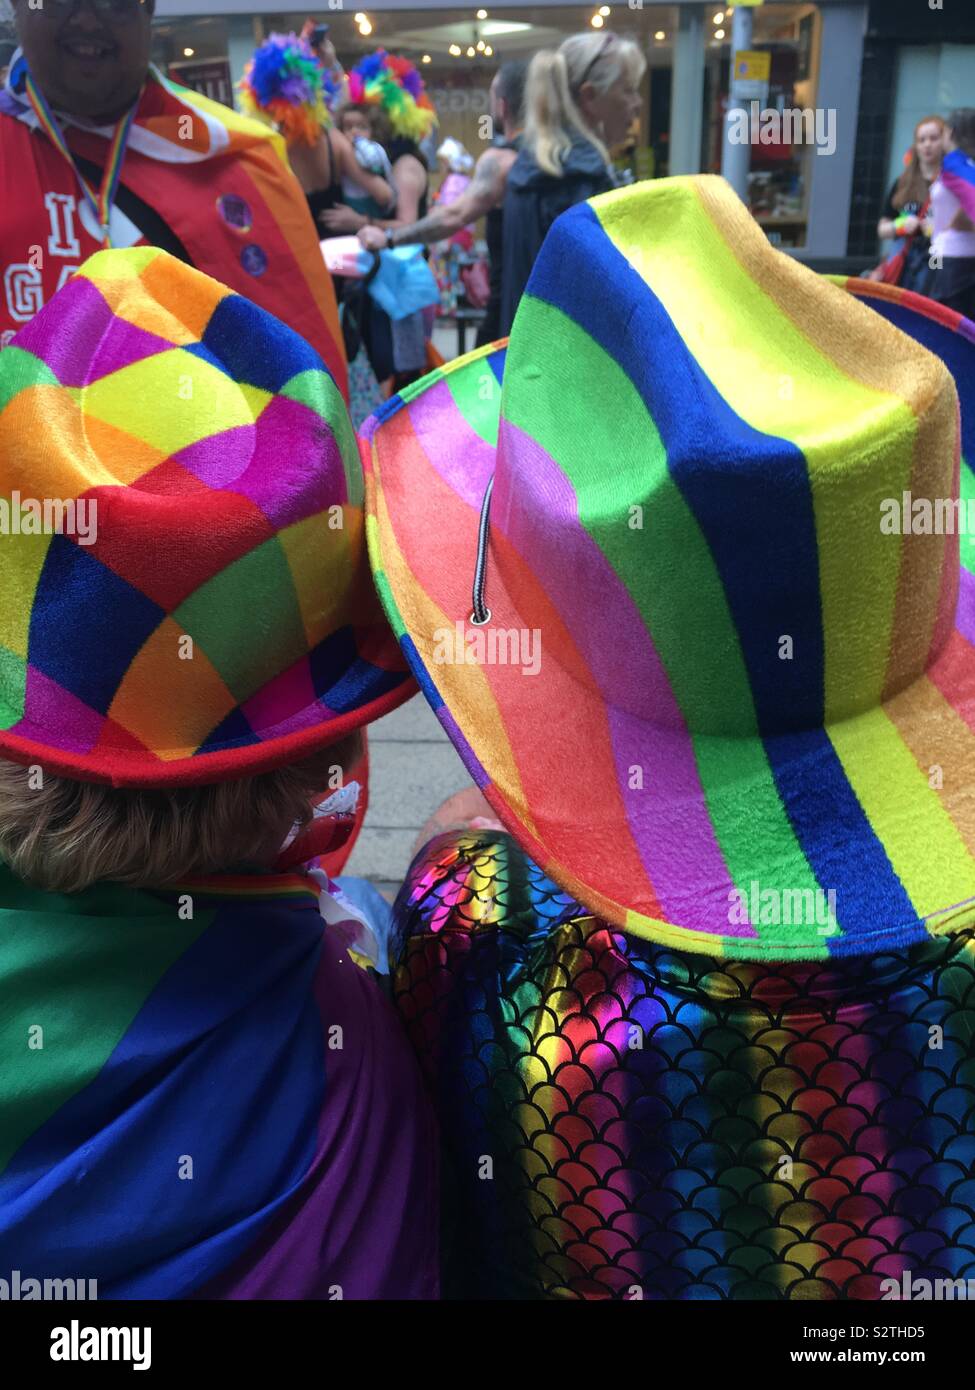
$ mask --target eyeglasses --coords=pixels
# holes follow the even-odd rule
[[[62,17],[86,4],[92,9],[99,18],[132,18],[145,8],[146,0],[41,0],[41,8],[43,12]]]

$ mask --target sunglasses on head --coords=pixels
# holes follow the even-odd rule
[[[600,61],[616,38],[615,34],[611,32],[604,35],[603,41],[593,57],[587,65],[577,83],[577,89],[581,89],[582,85],[586,82],[590,74]]]

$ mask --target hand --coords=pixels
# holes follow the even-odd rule
[[[358,231],[358,240],[368,251],[379,252],[387,248],[386,231],[372,224],[368,224]]]
[[[319,220],[331,234],[354,234],[367,225],[367,219],[353,209],[343,204],[339,204],[335,208],[327,210],[319,215]]]

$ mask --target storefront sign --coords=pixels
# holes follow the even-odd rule
[[[168,63],[168,74],[174,81],[211,99],[227,106],[233,106],[233,89],[229,61],[225,59],[216,59],[191,62]]]

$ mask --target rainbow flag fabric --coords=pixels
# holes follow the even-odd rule
[[[0,356],[0,756],[82,779],[151,786],[212,782],[298,760],[392,708],[413,693],[407,667],[374,593],[365,546],[361,465],[350,419],[335,383],[310,345],[255,304],[154,247],[96,253]]]
[[[944,156],[940,174],[941,182],[957,199],[969,219],[975,222],[975,160],[958,148]]]
[[[965,924],[975,916],[975,538],[967,529],[975,459],[975,325],[908,294],[866,303],[774,250],[723,180],[703,177],[656,181],[603,195],[559,218],[541,251],[509,341],[472,354],[395,397],[364,426],[370,555],[387,612],[426,695],[475,780],[524,849],[551,879],[607,922],[651,943],[736,958],[821,959],[902,948]],[[492,478],[483,627],[470,623],[482,504]]]
[[[322,260],[316,231],[299,184],[290,170],[282,137],[262,124],[170,81],[151,66],[128,136],[110,223],[112,247],[155,243],[275,315],[313,346],[347,399],[347,368],[333,285]],[[14,55],[6,87],[0,93],[0,255],[7,275],[0,299],[0,334],[17,332],[89,256],[102,248],[102,238],[72,168],[47,137],[38,131],[38,118],[25,93],[27,66],[20,53]],[[94,131],[67,123],[63,134],[81,172],[96,186],[109,152],[113,130]],[[27,255],[37,244],[46,250],[42,259]]]
[[[0,864],[0,1245],[3,1279],[73,1281],[79,1297],[266,1299],[434,1298],[438,1291],[435,1136],[418,1069],[403,1040],[401,1026],[373,977],[353,964],[344,933],[323,923],[319,889],[306,873],[225,876],[185,883],[164,894],[104,883],[72,897],[40,892],[17,880]]]
[[[975,1022],[975,935],[970,928],[859,958],[803,962],[748,961],[679,950],[595,918],[550,880],[508,835],[484,831],[435,839],[417,857],[395,907],[399,961],[394,1000],[420,1056],[441,1123],[444,1200],[451,1217],[443,1245],[443,1297],[476,1299],[835,1301],[971,1298],[975,1282],[975,1127],[972,1112]]]

